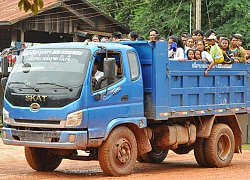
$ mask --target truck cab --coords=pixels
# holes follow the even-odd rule
[[[58,43],[27,48],[16,62],[8,79],[6,86],[4,105],[4,124],[3,135],[5,144],[25,145],[34,147],[38,147],[72,149],[72,148],[83,149],[100,144],[102,139],[106,138],[109,132],[117,123],[129,121],[134,117],[134,123],[138,125],[137,120],[141,119],[146,127],[143,106],[143,97],[142,78],[140,66],[137,53],[132,47],[115,44],[107,44],[100,46],[96,44],[92,44],[85,46],[81,43],[74,44],[68,43]],[[104,72],[104,76],[99,84],[99,87],[93,87],[92,80],[92,69],[96,60],[98,63],[98,70]],[[43,141],[37,134],[47,134],[53,130],[52,136],[45,135]],[[113,61],[112,65],[105,63],[109,60]],[[113,73],[114,77],[106,77]],[[91,141],[101,141],[96,142],[91,145]]]

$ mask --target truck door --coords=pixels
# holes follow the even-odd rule
[[[88,100],[88,124],[89,138],[103,137],[105,133],[106,128],[110,121],[116,119],[121,118],[125,118],[129,117],[129,104],[130,100],[129,93],[131,90],[131,85],[125,75],[126,72],[124,67],[124,63],[119,52],[112,52],[107,55],[112,58],[112,57],[116,59],[116,77],[113,83],[107,85],[105,81],[102,84],[99,89],[93,89],[94,85],[90,87],[90,97]],[[95,60],[100,62],[92,64],[95,69],[94,64],[98,64],[98,68],[99,74],[103,69],[103,60],[105,56],[101,56],[98,60],[98,55]],[[92,82],[91,78],[88,82]],[[98,79],[103,77],[97,77]]]

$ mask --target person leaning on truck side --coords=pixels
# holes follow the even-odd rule
[[[240,46],[238,46],[238,42],[240,38],[240,36],[236,34],[232,35],[230,38],[230,42],[229,49],[233,52],[234,56],[234,62],[237,63],[242,62],[246,62],[246,53],[244,48]]]
[[[204,75],[205,76],[209,75],[208,74],[208,71],[213,67],[214,63],[215,63],[213,58],[212,55],[211,56],[208,52],[204,51],[205,46],[205,42],[202,40],[198,40],[197,43],[198,50],[199,48],[202,52],[202,61],[204,61],[204,59],[208,61],[209,63],[209,65],[207,69],[205,70]],[[212,51],[212,46],[215,45],[216,37],[215,35],[210,35],[207,39],[209,45],[212,45],[211,48]]]
[[[207,42],[207,38],[211,35],[213,35],[211,34],[215,35],[215,31],[212,29],[210,29],[204,33],[204,35],[203,39],[205,42],[205,46],[204,50],[208,52],[209,53],[210,53],[211,45],[210,46]]]

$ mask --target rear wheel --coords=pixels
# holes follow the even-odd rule
[[[147,153],[142,155],[141,158],[145,161],[143,162],[154,163],[159,163],[163,162],[166,157],[168,153],[168,150],[166,149],[164,149],[153,147],[151,151]]]
[[[213,167],[223,167],[227,166],[231,163],[234,153],[235,146],[235,142],[233,133],[231,129],[228,125],[224,124],[217,124],[213,126],[210,137],[206,140],[205,147],[205,151],[207,160],[209,164]]]
[[[138,162],[145,162],[141,156],[138,156],[137,159]]]
[[[194,148],[194,155],[197,162],[201,167],[211,167],[208,162],[205,154],[205,145],[206,139],[204,138],[198,137],[196,140]]]
[[[49,149],[43,148],[37,148],[29,147],[25,147],[25,156],[27,161],[31,168],[38,171],[52,171],[57,168],[60,164],[62,160],[63,159],[55,155],[47,153],[49,152]]]
[[[109,136],[98,149],[98,157],[100,165],[103,171],[108,175],[115,176],[119,176],[131,174],[132,171],[135,165],[137,156],[137,146],[136,139],[133,133],[129,128],[124,126],[120,126],[113,129]]]

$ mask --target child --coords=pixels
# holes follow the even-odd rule
[[[193,59],[197,60],[201,60],[202,59],[201,56],[201,51],[197,49],[195,51],[195,58]]]
[[[230,43],[229,39],[225,38],[222,38],[221,41],[221,47],[223,54],[224,58],[224,62],[222,63],[231,64],[234,62],[234,55],[232,51],[230,50],[229,49],[229,43]]]
[[[190,60],[195,60],[195,51],[192,49],[188,49],[187,52],[187,59]]]

